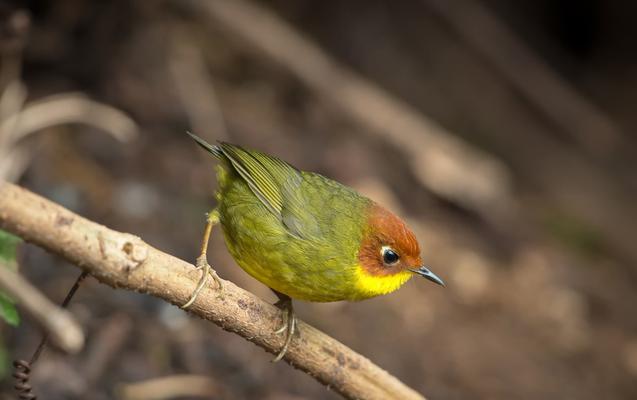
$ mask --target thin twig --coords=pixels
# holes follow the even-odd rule
[[[84,335],[80,326],[69,312],[55,305],[20,275],[4,266],[2,261],[0,261],[0,289],[11,297],[16,300],[18,304],[40,324],[53,340],[55,344],[63,350],[72,353],[76,353],[83,347],[84,341]]]
[[[38,398],[33,391],[33,387],[30,383],[31,374],[33,370],[34,365],[38,360],[45,348],[51,335],[56,332],[50,331],[45,331],[37,347],[29,361],[18,359],[13,361],[14,371],[13,376],[15,380],[14,388],[19,398],[23,400],[35,400]],[[87,271],[82,271],[69,291],[66,296],[60,307],[66,309],[81,283],[88,275]]]
[[[83,269],[102,282],[111,286],[146,293],[178,305],[185,304],[198,280],[198,271],[190,264],[150,246],[137,237],[130,234],[117,232],[79,216],[48,200],[10,183],[0,183],[0,227],[65,258]],[[347,398],[366,399],[424,399],[421,395],[361,355],[307,324],[299,321],[297,327],[299,333],[292,341],[284,360]],[[280,324],[280,310],[228,281],[224,281],[222,294],[209,285],[203,289],[189,311],[220,326],[225,330],[236,333],[273,354],[279,351],[286,338],[273,333]]]
[[[82,271],[67,294],[60,307],[63,309],[67,308],[71,300],[74,296],[79,287],[82,282],[88,275],[87,271]],[[50,336],[52,332],[47,330],[43,336],[39,344],[31,358],[29,363],[31,367],[35,364],[44,350]]]

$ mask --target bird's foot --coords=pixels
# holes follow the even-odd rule
[[[216,283],[219,291],[223,290],[223,285],[221,280],[216,272],[209,264],[205,255],[202,255],[196,259],[196,269],[202,271],[202,274],[196,288],[187,303],[186,303],[180,308],[185,309],[192,305],[195,301],[200,292],[206,284],[210,275]]]
[[[282,327],[274,332],[276,334],[280,334],[285,332],[286,336],[285,341],[283,346],[277,355],[272,361],[273,363],[281,360],[286,353],[296,329],[297,321],[292,304],[292,300],[288,296],[288,298],[281,299],[274,305],[282,309],[284,316]]]

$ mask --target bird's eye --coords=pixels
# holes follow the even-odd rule
[[[384,245],[381,251],[383,259],[383,262],[387,265],[392,265],[398,262],[400,257],[399,256],[394,250]]]

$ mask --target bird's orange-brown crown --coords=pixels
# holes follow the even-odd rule
[[[422,263],[419,246],[415,236],[402,220],[389,211],[374,202],[370,207],[368,214],[367,226],[358,255],[359,261],[364,271],[373,276],[388,276],[403,272],[409,269],[418,268]]]

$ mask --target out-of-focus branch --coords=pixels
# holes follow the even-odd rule
[[[83,346],[84,342],[84,335],[80,326],[69,312],[57,306],[50,301],[27,281],[18,274],[7,267],[6,267],[0,259],[0,289],[11,297],[45,329],[50,335],[56,345],[67,352],[74,353],[78,352]]]
[[[24,136],[48,127],[61,124],[78,123],[96,127],[109,133],[121,141],[126,141],[132,138],[137,132],[137,125],[127,116],[122,112],[114,108],[92,100],[78,93],[65,93],[51,96],[30,103],[21,112],[12,115],[3,121],[0,126],[0,131],[7,135],[4,139],[9,141],[9,146]]]
[[[609,157],[621,144],[623,135],[612,119],[600,109],[590,102],[562,79],[509,29],[479,1],[473,0],[456,1],[438,0],[423,0],[442,19],[469,45],[505,78],[514,87],[557,126],[567,133],[590,154],[600,157]]]
[[[577,146],[562,141],[546,132],[546,124],[538,120],[529,119],[503,120],[512,129],[520,125],[520,130],[513,136],[509,130],[496,129],[488,133],[481,133],[481,141],[491,143],[491,147],[506,158],[516,171],[546,195],[544,210],[537,213],[541,225],[546,225],[546,216],[555,211],[575,220],[601,240],[606,251],[629,261],[632,266],[637,265],[637,248],[634,243],[637,210],[633,186],[614,168],[607,168],[618,161],[613,156],[632,152],[625,143],[622,132],[604,112],[593,105],[562,80],[495,17],[490,13],[485,1],[469,0],[446,1],[442,0],[424,0],[439,17],[448,23],[459,37],[497,72],[503,83],[513,86],[564,131],[569,132]],[[505,106],[501,113],[512,115],[516,107]],[[606,168],[598,161],[612,161]],[[584,149],[586,155],[576,149]]]
[[[16,80],[7,86],[0,99],[0,178],[11,181],[16,180],[22,174],[32,157],[32,147],[23,145],[20,140],[29,135],[50,127],[61,124],[79,123],[95,127],[123,142],[132,139],[138,132],[137,124],[122,112],[112,107],[89,99],[78,93],[64,93],[51,96],[29,103],[21,110],[26,95],[26,89],[22,83]]]
[[[20,81],[16,79],[8,83],[0,95],[0,121],[6,121],[10,116],[18,114],[20,110],[23,106],[27,98],[27,91],[25,85]],[[0,148],[4,146],[8,135],[5,133],[12,131],[13,126],[8,123],[5,126],[4,122],[0,131]],[[18,120],[14,118],[11,123],[16,124]]]
[[[222,111],[214,89],[213,83],[206,68],[200,49],[193,45],[187,35],[176,28],[171,35],[168,63],[178,95],[194,130],[199,135],[208,136],[217,140],[225,140],[229,139]]]
[[[117,232],[81,217],[41,197],[10,183],[0,183],[0,227],[65,258],[88,272],[102,282],[111,286],[150,294],[175,304],[185,304],[197,282],[199,273],[192,265],[152,247],[133,235]],[[368,399],[423,399],[423,397],[361,355],[307,324],[299,321],[299,335],[295,337],[284,359],[291,365],[305,372],[347,398]],[[236,333],[272,353],[279,352],[285,337],[274,333],[281,321],[281,310],[225,280],[222,293],[209,286],[203,289],[189,310],[195,315],[213,322],[228,331]]]
[[[374,134],[392,143],[407,155],[414,173],[425,187],[439,195],[480,213],[488,219],[492,219],[495,210],[504,215],[512,206],[508,170],[495,159],[461,141],[408,104],[396,98],[337,62],[301,33],[269,11],[249,1],[235,0],[216,0],[210,1],[192,0],[186,3],[198,14],[207,15],[217,24],[233,35],[241,39],[289,71],[327,102],[334,106]]]
[[[18,145],[11,150],[11,152],[5,152],[0,149],[0,157],[3,157],[0,161],[0,180],[5,180],[13,182],[18,180],[28,166],[32,158],[32,152],[30,148],[24,145]]]
[[[15,9],[7,16],[0,21],[0,25],[2,29],[0,33],[0,66],[0,91],[4,91],[6,87],[14,82],[19,82],[22,68],[22,54],[27,42],[31,24],[31,18],[29,13],[25,10],[19,9]]]
[[[140,382],[124,384],[117,388],[118,398],[122,400],[164,400],[185,397],[190,397],[213,398],[218,392],[218,388],[210,377],[193,375],[175,375],[166,377],[152,379]]]

